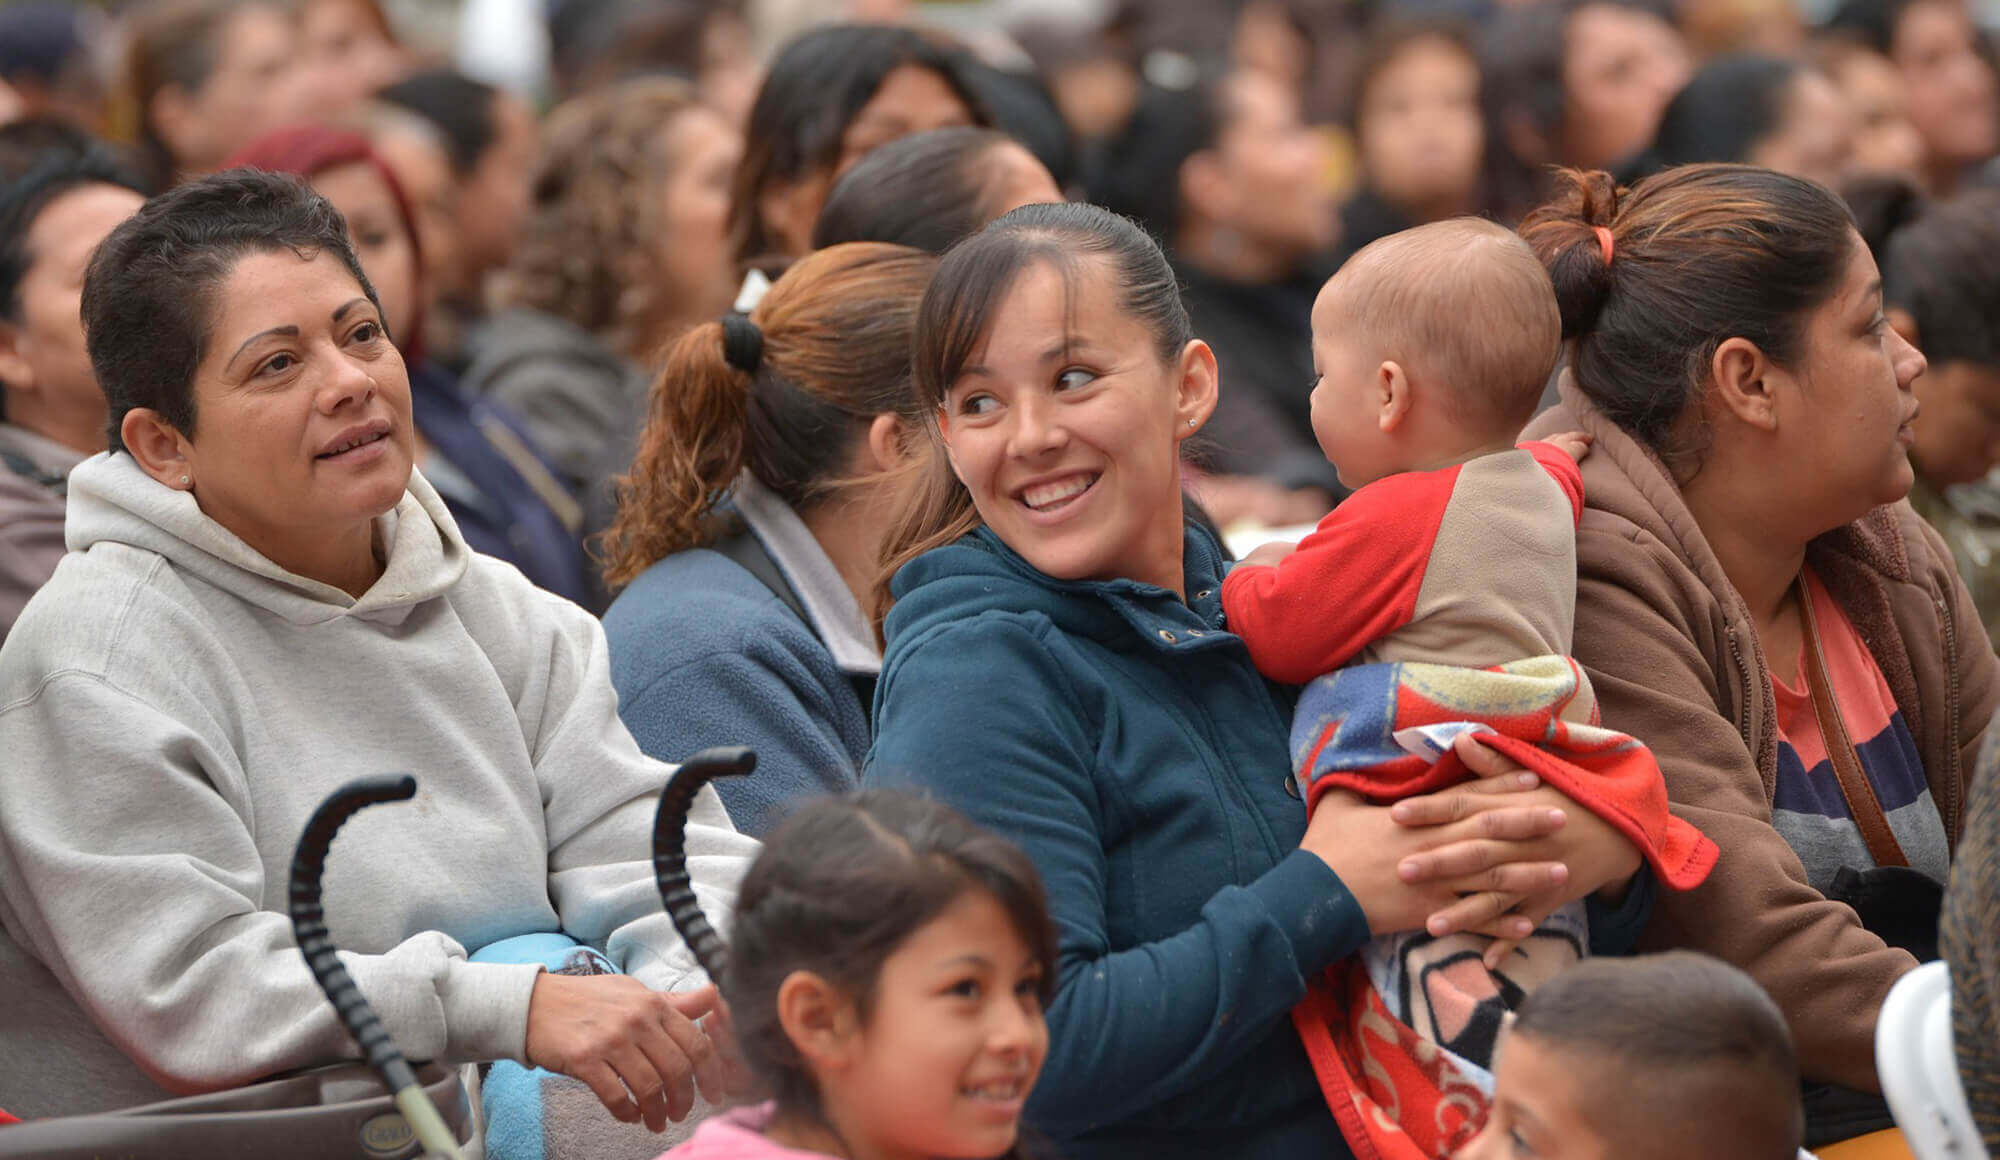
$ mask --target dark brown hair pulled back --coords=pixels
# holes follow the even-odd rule
[[[988,337],[994,318],[1022,273],[1045,264],[1059,271],[1072,303],[1088,267],[1109,276],[1119,295],[1120,309],[1147,328],[1161,361],[1174,362],[1194,335],[1174,273],[1158,243],[1134,221],[1101,207],[1082,203],[1024,205],[1002,216],[948,250],[922,300],[912,355],[913,401],[930,436],[909,468],[913,477],[900,515],[885,537],[875,605],[878,619],[888,614],[893,576],[907,562],[976,530],[981,523],[970,496],[949,465],[936,416],[948,392]]]
[[[1571,351],[1570,366],[1583,393],[1613,421],[1667,459],[1688,450],[1677,442],[1683,419],[1698,400],[1716,349],[1731,336],[1745,338],[1782,366],[1801,357],[1808,314],[1837,292],[1858,244],[1845,203],[1816,183],[1749,166],[1710,164],[1669,170],[1621,190],[1605,172],[1561,171],[1556,197],[1529,215],[1519,230],[1550,271]],[[1612,254],[1607,262],[1597,228],[1609,229]]]
[[[606,578],[613,587],[622,586],[667,555],[706,544],[717,533],[711,516],[740,472],[746,470],[797,510],[806,508],[844,481],[857,439],[877,414],[897,413],[913,431],[918,420],[908,387],[910,349],[917,308],[938,259],[912,248],[859,242],[821,250],[790,267],[750,315],[763,332],[762,357],[753,375],[727,362],[722,325],[716,321],[693,328],[673,345],[652,390],[647,421],[631,471],[618,482],[618,516],[602,539]]]

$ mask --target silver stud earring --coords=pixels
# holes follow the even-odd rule
[[[1196,420],[1190,419],[1187,424],[1189,428],[1194,428],[1196,425]]]
[[[191,478],[187,475],[183,475],[180,479],[180,485],[184,488],[191,486]]]

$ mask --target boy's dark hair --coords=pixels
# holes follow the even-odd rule
[[[815,226],[813,244],[816,250],[846,242],[880,242],[908,246],[938,255],[997,216],[988,200],[992,151],[1013,140],[995,129],[949,128],[909,136],[875,150],[842,176],[832,191]]]
[[[125,415],[137,407],[153,410],[175,429],[192,437],[195,427],[194,379],[214,330],[214,293],[243,256],[287,250],[307,259],[323,251],[338,258],[379,312],[380,304],[355,255],[341,214],[300,179],[252,170],[234,170],[190,183],[151,200],[103,241],[92,260],[83,286],[81,312],[92,367],[109,405],[109,447],[124,451],[121,428]]]
[[[1805,1130],[1796,1058],[1785,1017],[1762,988],[1743,971],[1704,954],[1680,951],[1648,956],[1589,959],[1565,971],[1530,994],[1517,1011],[1509,1034],[1574,1057],[1584,1105],[1579,1111],[1624,1160],[1793,1160],[1802,1144]]]
[[[867,791],[849,796],[812,801],[798,808],[774,830],[742,882],[729,935],[728,965],[720,982],[745,1060],[784,1114],[823,1117],[813,1077],[779,1022],[776,1000],[782,982],[795,971],[810,971],[850,996],[865,1021],[873,1007],[881,966],[906,940],[971,891],[984,891],[1000,905],[1040,965],[1044,1004],[1055,988],[1056,939],[1036,867],[1018,847],[931,798],[897,791]]]
[[[375,99],[411,112],[433,125],[443,139],[454,175],[461,179],[471,175],[499,133],[494,102],[498,89],[449,69],[436,69],[416,74],[381,89]]]

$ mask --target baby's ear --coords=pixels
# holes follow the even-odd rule
[[[1394,432],[1404,421],[1413,403],[1413,388],[1405,369],[1396,361],[1384,361],[1378,367],[1375,378],[1378,408],[1378,421],[1380,429],[1386,433]]]
[[[842,1070],[858,1055],[861,1028],[858,1012],[846,994],[812,971],[797,970],[788,975],[780,985],[776,999],[777,1014],[784,1033],[811,1069],[817,1072]]]

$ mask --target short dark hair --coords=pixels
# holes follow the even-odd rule
[[[1666,106],[1647,157],[1648,172],[1685,164],[1708,162],[1747,162],[1754,147],[1781,127],[1793,89],[1808,68],[1797,60],[1753,52],[1720,55],[1703,64],[1684,88]]]
[[[1169,88],[1149,83],[1142,91],[1124,128],[1108,143],[1087,187],[1091,202],[1134,220],[1167,246],[1175,245],[1182,224],[1180,171],[1191,157],[1216,146],[1227,125],[1223,77],[1205,71],[1187,85]]]
[[[449,69],[435,69],[417,73],[377,91],[376,99],[411,112],[433,125],[442,137],[454,175],[462,179],[471,174],[499,134],[495,102],[499,89]]]
[[[1992,368],[2000,365],[2000,241],[2000,190],[1975,190],[1927,207],[1912,202],[1914,217],[1887,232],[1877,256],[1883,280],[1885,306],[1907,310],[1916,323],[1918,345],[1934,366],[1963,361]]]
[[[1891,55],[1904,13],[1919,0],[1845,0],[1834,11],[1825,24],[1826,31],[1847,34],[1886,56]]]
[[[1528,995],[1516,1013],[1508,1037],[1529,1039],[1563,1054],[1586,1057],[1574,1071],[1585,1087],[1580,1112],[1612,1145],[1612,1154],[1637,1160],[1699,1156],[1722,1160],[1793,1160],[1803,1143],[1804,1121],[1795,1051],[1784,1015],[1765,991],[1742,970],[1703,954],[1677,951],[1633,958],[1593,958],[1567,969]]]
[[[146,188],[109,148],[63,120],[31,119],[0,126],[0,319],[19,320],[19,285],[36,259],[27,247],[27,237],[39,215],[57,198],[83,185],[107,184],[146,195]]]
[[[997,902],[1042,969],[1041,996],[1045,1004],[1055,991],[1057,940],[1036,866],[1019,847],[935,800],[909,792],[875,790],[805,803],[778,825],[742,881],[730,930],[730,953],[720,988],[731,1009],[744,1059],[775,1100],[780,1114],[823,1117],[814,1078],[780,1023],[776,1000],[782,982],[795,971],[811,971],[848,995],[865,1020],[872,1009],[882,965],[902,944],[968,893],[983,892]]]
[[[1676,446],[1679,421],[1701,398],[1714,350],[1733,335],[1750,340],[1779,365],[1793,365],[1802,356],[1808,315],[1837,292],[1856,250],[1855,227],[1845,203],[1815,182],[1749,166],[1707,163],[1668,170],[1622,190],[1605,172],[1560,171],[1561,193],[1522,222],[1520,232],[1551,272],[1566,339],[1575,340],[1570,363],[1581,391],[1613,422],[1663,456],[1686,479],[1692,447]],[[1601,243],[1598,228],[1609,230],[1614,244]]]
[[[777,241],[767,232],[759,204],[762,193],[776,184],[836,165],[847,127],[874,96],[890,73],[909,64],[933,71],[951,87],[982,126],[990,121],[985,107],[965,81],[962,54],[953,46],[907,28],[875,25],[833,25],[814,29],[790,43],[772,64],[752,108],[746,130],[745,151],[732,188],[731,232],[738,261],[749,262],[775,253]]]
[[[128,189],[144,196],[148,192],[142,182],[106,146],[64,120],[33,118],[0,126],[0,320],[21,321],[20,285],[37,260],[27,240],[41,214],[60,197],[82,187],[101,184]],[[4,393],[0,393],[0,422],[5,420]]]
[[[845,242],[871,241],[898,244],[940,254],[996,217],[989,202],[990,155],[994,149],[1013,142],[1005,134],[989,129],[950,128],[913,135],[877,149],[841,177],[829,197],[816,224],[812,245],[818,249]]]
[[[336,256],[380,312],[379,301],[353,250],[342,215],[298,178],[252,170],[233,170],[185,185],[151,200],[102,242],[90,265],[82,292],[82,319],[92,367],[109,405],[109,447],[124,451],[120,426],[131,409],[150,408],[181,433],[192,436],[195,429],[194,377],[213,333],[215,292],[240,259],[250,254],[289,251],[306,258],[325,251]]]

